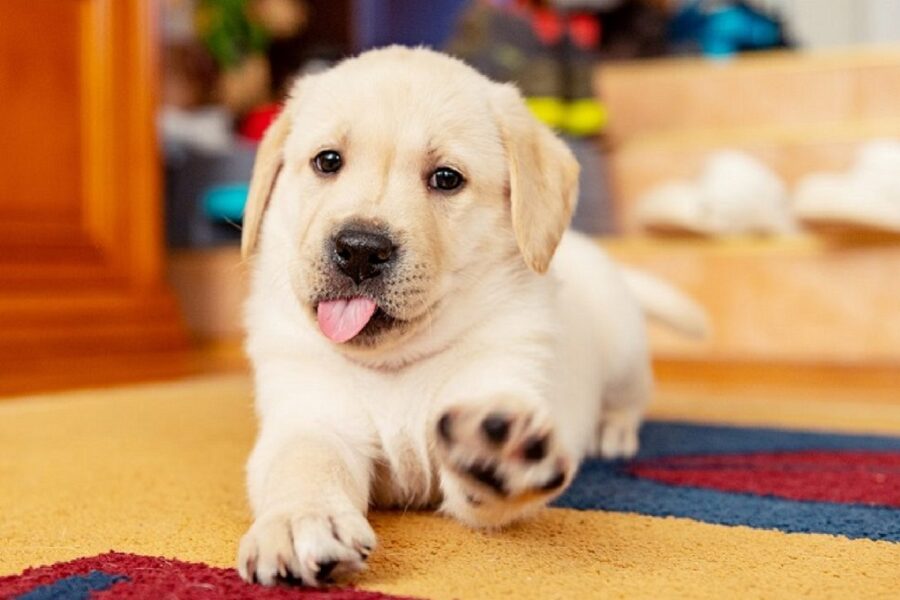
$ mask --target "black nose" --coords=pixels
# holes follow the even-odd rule
[[[336,266],[358,284],[365,280],[379,276],[391,262],[395,255],[395,248],[390,238],[383,234],[375,232],[349,228],[340,231],[334,238],[334,252],[333,259]]]

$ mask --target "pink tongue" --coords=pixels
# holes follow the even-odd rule
[[[373,301],[367,298],[358,297],[349,299],[344,299],[322,302],[317,307],[318,324],[324,335],[334,342],[343,343],[355,337],[367,324],[378,306]]]

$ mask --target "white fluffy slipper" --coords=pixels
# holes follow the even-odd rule
[[[819,173],[810,175],[799,183],[795,193],[793,208],[794,215],[804,223],[814,227],[856,227],[900,233],[900,141],[890,140],[880,140],[867,143],[861,148],[854,166],[847,173]]]
[[[742,152],[726,150],[717,152],[710,156],[696,181],[678,181],[664,184],[648,192],[639,202],[637,209],[638,220],[642,227],[651,231],[680,232],[711,236],[743,235],[750,234],[773,235],[791,233],[795,228],[789,209],[784,185],[777,175],[756,159]]]

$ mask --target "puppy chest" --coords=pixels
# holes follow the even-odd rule
[[[438,500],[438,483],[436,473],[423,432],[387,431],[382,434],[379,453],[375,460],[372,493],[373,504],[380,507],[423,507],[436,504]]]

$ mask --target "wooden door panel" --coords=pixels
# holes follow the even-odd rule
[[[0,215],[0,256],[0,264],[12,262],[53,263],[52,273],[67,263],[79,272],[102,265],[104,280],[114,276],[136,282],[157,281],[161,273],[159,261],[160,233],[158,166],[154,119],[156,85],[153,2],[137,0],[32,0],[0,3],[0,104],[7,127],[0,128],[0,147],[7,149],[7,159],[0,162]],[[139,220],[145,220],[141,227],[129,226]]]
[[[29,223],[59,223],[74,224],[80,222],[82,205],[82,99],[80,71],[81,7],[79,2],[71,0],[31,0],[27,2],[4,2],[0,23],[0,102],[3,126],[0,130],[0,148],[4,149],[0,176],[1,185],[0,204],[6,227],[13,228]]]
[[[154,0],[0,0],[0,148],[4,154],[0,163],[0,389],[6,366],[37,360],[79,357],[184,347],[186,338],[175,303],[162,281],[162,219],[159,178],[160,168],[155,122],[157,81],[157,7]]]

